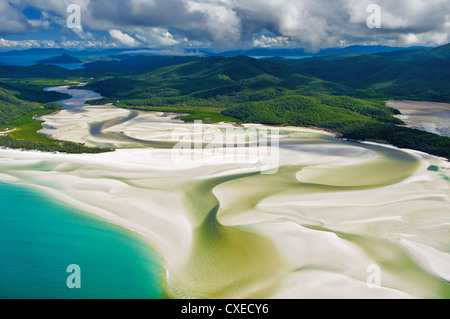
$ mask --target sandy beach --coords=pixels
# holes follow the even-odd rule
[[[421,163],[416,172],[400,183],[358,191],[324,189],[320,187],[293,190],[289,181],[281,182],[278,175],[267,175],[265,179],[257,180],[259,174],[213,184],[209,187],[220,204],[218,219],[225,232],[244,227],[246,234],[231,234],[237,238],[249,233],[256,242],[263,241],[262,250],[250,260],[239,253],[246,244],[238,240],[225,250],[226,255],[214,262],[208,261],[208,272],[203,268],[201,277],[209,283],[208,275],[217,278],[216,263],[227,258],[235,258],[235,263],[225,270],[221,281],[213,290],[202,288],[202,280],[194,276],[194,284],[186,274],[186,269],[193,268],[200,272],[196,259],[206,260],[215,254],[199,257],[199,252],[192,249],[195,245],[212,244],[207,242],[199,243],[197,231],[206,218],[205,213],[187,204],[190,188],[203,199],[208,198],[200,186],[204,182],[255,171],[251,165],[208,166],[188,164],[173,167],[168,150],[135,149],[97,155],[70,155],[0,150],[1,181],[35,187],[67,203],[139,234],[164,258],[168,283],[187,295],[205,297],[209,295],[221,297],[325,298],[379,298],[429,297],[441,289],[439,279],[448,280],[449,276],[449,184],[440,174],[427,170],[430,165],[437,165],[448,177],[449,164],[438,159],[419,154]],[[355,160],[355,145],[346,149],[352,157],[334,155],[335,145],[321,145],[322,150],[330,148],[328,154],[295,157],[292,150],[281,153],[286,165],[319,165],[323,171],[363,164],[380,156],[370,151],[358,150],[361,157]],[[241,278],[243,268],[238,265],[244,263],[254,268],[271,253],[278,262],[265,269],[261,269],[261,277],[248,282],[243,281],[231,290],[223,292],[219,289],[231,278]],[[382,274],[383,289],[369,289],[366,284],[367,267],[372,264],[379,264],[387,269]],[[409,268],[413,275],[403,275],[405,267]],[[308,184],[313,183],[318,176],[309,176]],[[390,259],[393,250],[401,256]],[[302,179],[302,175],[294,174],[290,177]],[[281,179],[286,179],[282,170]]]
[[[166,270],[165,289],[170,296],[177,298],[429,298],[449,295],[450,263],[450,164],[446,161],[423,153],[381,146],[376,144],[347,142],[333,138],[330,133],[298,128],[282,128],[278,150],[279,168],[275,174],[260,174],[264,159],[258,156],[247,162],[225,163],[182,161],[174,162],[172,148],[148,148],[142,141],[170,141],[173,129],[188,128],[171,114],[140,112],[130,118],[130,111],[108,106],[89,106],[78,112],[69,109],[43,117],[47,126],[43,131],[46,135],[97,145],[113,145],[123,148],[111,153],[72,155],[0,150],[0,181],[34,187],[71,205],[138,234],[162,256]],[[368,287],[370,265],[378,265],[381,270],[380,288]],[[99,119],[111,125],[103,126],[101,133],[111,134],[101,139],[88,128]],[[215,128],[228,128],[231,124],[216,124]],[[124,136],[139,140],[124,140]]]

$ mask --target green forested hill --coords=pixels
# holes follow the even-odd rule
[[[43,92],[45,86],[36,81],[22,82],[11,81],[5,82],[0,82],[0,131],[9,131],[5,134],[0,134],[0,146],[21,149],[29,149],[45,151],[53,151],[75,153],[95,153],[109,151],[108,149],[94,148],[85,147],[84,145],[71,142],[54,140],[36,132],[41,129],[41,122],[34,119],[35,115],[39,116],[51,113],[62,108],[60,104],[50,102],[68,97],[67,95],[54,92]]]
[[[67,144],[47,139],[35,133],[41,125],[31,120],[33,115],[42,112],[51,112],[55,105],[45,103],[63,98],[42,92],[42,88],[73,77],[94,78],[86,88],[102,94],[106,98],[89,103],[111,102],[121,107],[138,109],[190,113],[184,120],[201,119],[208,122],[233,121],[253,122],[262,124],[312,126],[332,130],[347,138],[384,142],[401,147],[415,149],[450,158],[450,138],[397,126],[404,123],[393,116],[399,112],[387,107],[383,101],[387,96],[406,96],[426,99],[432,96],[442,100],[449,94],[447,77],[450,68],[446,68],[445,48],[430,51],[433,56],[424,57],[424,53],[417,54],[412,67],[398,52],[395,56],[371,55],[343,56],[300,60],[272,59],[277,63],[240,56],[229,58],[218,57],[198,58],[186,61],[181,58],[168,58],[142,59],[138,57],[114,62],[99,63],[85,69],[72,71],[52,66],[15,67],[9,66],[0,66],[0,110],[1,130],[12,127],[19,128],[9,135],[0,137],[0,144],[9,146],[52,150],[65,149],[73,152],[105,150],[90,150],[80,145]],[[136,65],[145,60],[149,63],[140,68],[122,69],[118,65]],[[117,66],[110,73],[107,66],[111,63]]]
[[[88,77],[109,76],[113,76],[136,75],[150,72],[156,69],[173,65],[177,65],[199,60],[203,58],[195,56],[117,56],[113,56],[108,59],[88,63],[84,64],[86,68],[77,72]]]
[[[57,66],[49,65],[41,65],[24,66],[0,65],[0,79],[20,79],[18,80],[27,79],[60,79],[72,76],[75,72]]]
[[[303,75],[294,69],[287,66],[275,64],[246,57],[241,56],[233,58],[206,58],[199,61],[180,65],[176,65],[158,69],[143,75],[105,78],[95,81],[87,87],[115,100],[119,100],[123,103],[132,106],[146,106],[189,105],[193,102],[213,106],[228,108],[230,104],[251,101],[265,100],[293,93],[312,94],[318,93],[341,94],[351,93],[353,90],[339,84],[323,81],[313,77]]]
[[[389,59],[399,61],[414,61],[436,59],[446,59],[450,58],[450,44],[445,45],[441,46],[428,50],[421,49],[417,50],[405,50],[389,52],[381,53],[376,54],[382,56],[383,56]]]
[[[42,109],[42,105],[38,103],[33,103],[18,99],[14,94],[14,92],[9,90],[4,89],[0,83],[0,125],[7,124],[14,120],[18,118],[23,114],[30,111],[35,110]]]
[[[0,80],[0,87],[4,90],[8,90],[11,95],[23,101],[42,103],[46,104],[51,102],[69,98],[70,96],[66,94],[55,92],[50,92],[44,91],[45,88],[53,84],[62,83],[61,81],[19,81],[15,80],[3,81]]]
[[[343,84],[359,90],[356,96],[363,97],[375,96],[381,98],[404,98],[420,100],[428,100],[450,102],[450,44],[430,50],[423,50],[399,51],[387,53],[343,56],[336,56],[295,60],[276,58],[268,59],[272,62],[292,66],[300,72],[326,80]]]
[[[0,126],[7,124],[16,120],[25,114],[31,111],[44,110],[54,110],[57,106],[48,103],[70,97],[68,95],[56,92],[44,92],[43,90],[46,86],[37,81],[16,81],[10,80],[8,81],[0,81]]]
[[[69,54],[62,54],[64,55],[52,57],[47,59],[38,60],[37,63],[42,64],[50,64],[54,63],[61,64],[82,63],[82,61],[80,58],[68,55]]]
[[[354,97],[362,94],[358,88],[351,88],[352,84],[357,87],[356,83],[362,82],[371,83],[371,77],[363,78],[367,71],[371,69],[376,79],[379,66],[390,62],[394,68],[395,62],[379,56],[364,55],[356,57],[361,65],[348,72],[348,81],[344,81],[338,71],[342,66],[340,61],[329,60],[328,81],[301,72],[295,67],[240,56],[231,58],[207,58],[199,61],[157,69],[151,72],[135,76],[113,77],[99,79],[86,86],[106,97],[102,102],[112,102],[121,107],[193,113],[188,119],[202,119],[219,121],[236,119],[241,121],[274,125],[292,125],[311,126],[334,130],[346,138],[384,142],[403,147],[422,150],[434,154],[450,158],[450,139],[427,133],[397,126],[403,122],[393,116],[399,112],[385,106],[384,102],[359,99]],[[321,69],[323,60],[316,66]],[[363,63],[366,68],[360,68]]]

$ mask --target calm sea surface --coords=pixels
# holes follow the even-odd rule
[[[7,55],[9,56],[0,56],[0,62],[4,65],[28,66],[31,66],[37,64],[36,61],[50,58],[53,56],[27,56],[29,55],[23,56],[19,55],[15,56],[11,56]],[[78,69],[83,68],[83,63],[58,64],[54,63],[53,65],[59,66],[70,70]]]
[[[36,298],[59,298],[63,299],[80,298],[87,299],[144,298],[155,299],[162,298],[161,277],[164,271],[160,265],[160,257],[135,235],[120,228],[64,205],[36,191],[20,186],[0,183],[0,298]],[[67,273],[67,266],[75,264],[80,267],[79,279],[81,289],[68,289],[67,280],[72,273]]]

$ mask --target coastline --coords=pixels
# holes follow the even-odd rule
[[[400,111],[402,113],[396,117],[404,121],[407,127],[420,130],[439,135],[450,137],[450,127],[448,123],[450,120],[450,103],[407,100],[391,100],[386,102],[386,106],[394,108]]]
[[[446,267],[450,220],[448,213],[450,184],[441,174],[448,177],[449,163],[439,158],[423,153],[370,142],[354,142],[336,139],[334,133],[310,128],[290,127],[276,128],[285,133],[280,146],[280,170],[275,174],[263,176],[258,169],[260,158],[255,162],[219,164],[185,161],[173,162],[171,149],[133,148],[140,141],[169,141],[173,130],[181,127],[193,129],[191,125],[157,112],[137,112],[109,106],[83,106],[83,113],[76,110],[79,101],[72,104],[75,110],[65,110],[41,118],[50,126],[43,128],[58,138],[91,143],[107,143],[122,147],[111,153],[74,155],[0,149],[1,180],[34,187],[70,205],[138,235],[164,259],[167,289],[174,296],[205,297],[236,298],[260,297],[283,298],[408,298],[413,297],[426,298],[436,294],[450,295],[449,288],[439,280],[449,278]],[[367,288],[367,265],[381,264],[385,280],[381,289],[375,290]],[[92,125],[100,118],[104,121],[100,130],[108,136],[92,136]],[[396,262],[385,261],[383,254],[387,251],[395,251],[402,258]],[[240,255],[243,245],[253,243],[260,248]],[[406,266],[420,286],[411,284],[411,278],[402,274]],[[218,207],[214,218],[215,224],[207,223],[212,207]],[[210,128],[228,128],[233,124],[204,125]],[[263,125],[247,124],[243,127],[274,129]],[[262,257],[272,255],[270,264],[264,264]],[[234,290],[220,290],[224,286],[237,286]],[[249,272],[253,275],[252,280],[243,280]],[[214,280],[216,286],[208,287],[208,280]],[[227,239],[224,243],[217,239],[219,234]],[[207,278],[196,278],[200,270]],[[233,260],[234,264],[228,266],[225,260]],[[439,171],[428,170],[434,164]]]
[[[57,199],[45,190],[21,183],[0,182],[3,207],[0,217],[0,242],[2,242],[0,268],[0,298],[37,299],[56,299],[139,298],[162,298],[162,285],[160,284],[163,273],[159,257],[140,236],[95,215],[88,213],[65,201]],[[73,263],[81,267],[82,289],[69,289],[66,285],[66,268]],[[32,263],[34,272],[28,271]],[[125,272],[130,275],[122,276]]]
[[[18,183],[34,187],[78,209],[94,215],[137,234],[163,257],[166,269],[175,269],[183,264],[189,257],[196,221],[186,209],[181,193],[175,189],[154,191],[154,196],[141,188],[152,188],[164,181],[167,186],[175,179],[197,180],[201,177],[224,175],[223,168],[209,168],[207,172],[201,165],[186,164],[176,167],[160,158],[167,158],[167,150],[137,150],[119,150],[111,154],[79,155],[56,154],[11,150],[0,150],[0,166],[4,167],[4,158],[13,159],[16,174],[8,175],[5,170],[0,178],[6,182]],[[394,289],[368,290],[363,280],[365,268],[360,266],[375,262],[355,244],[333,235],[308,230],[304,225],[316,225],[326,211],[332,207],[344,213],[348,210],[346,225],[354,217],[355,196],[352,192],[332,194],[303,195],[291,197],[287,195],[266,198],[254,208],[242,214],[218,218],[222,224],[228,227],[246,226],[274,242],[289,264],[304,265],[305,251],[293,254],[298,249],[291,245],[301,240],[314,241],[314,246],[325,248],[327,253],[312,254],[318,264],[335,264],[350,251],[352,256],[345,264],[352,275],[323,271],[311,270],[310,276],[303,272],[292,275],[284,280],[281,289],[273,292],[273,298],[301,298],[309,296],[338,298],[329,286],[329,280],[344,280],[349,296],[368,297],[407,298],[413,296]],[[398,205],[403,199],[390,196],[386,199],[387,194],[407,194],[426,181],[427,185],[435,185],[428,191],[431,200],[433,190],[445,193],[442,182],[435,173],[426,170],[430,164],[448,168],[448,162],[444,162],[439,158],[418,153],[405,151],[422,159],[421,166],[413,175],[404,181],[384,188],[360,192],[358,202],[367,202],[377,203],[372,210],[377,210],[381,201],[388,205]],[[411,235],[397,237],[398,244],[403,243],[418,263],[425,266],[442,264],[442,257],[435,257],[433,253],[426,255],[409,242]],[[400,220],[393,216],[380,217],[378,213],[357,223],[358,217],[353,223],[359,232],[367,226],[371,228],[378,224],[387,226],[394,220],[396,225]],[[26,166],[44,163],[54,167],[51,172],[25,171],[16,168],[22,165]],[[214,192],[226,212],[229,191],[217,188]],[[434,205],[437,211],[436,218],[449,218],[441,209],[448,207],[448,197],[446,202],[436,201]],[[302,212],[304,208],[293,210],[289,208],[298,206],[313,209],[306,215],[293,218],[292,213]],[[235,172],[252,172],[252,167],[231,167],[226,176]],[[288,221],[282,222],[271,213],[274,204],[278,212],[287,209],[282,215]],[[303,162],[327,163],[330,156],[323,158],[303,158]],[[339,230],[348,230],[338,225],[342,222],[325,222],[326,218],[320,222]],[[309,287],[294,285],[299,280],[309,282],[313,286]],[[358,160],[364,162],[374,154],[367,153]],[[416,240],[418,245],[429,244],[428,239]],[[436,275],[447,277],[437,265]],[[438,241],[429,247],[441,248],[442,242]],[[349,206],[336,204],[348,201],[353,203]],[[311,207],[307,202],[316,203],[315,197],[321,200]],[[412,210],[416,209],[413,202],[407,206]],[[310,294],[318,287],[323,287],[314,294]],[[318,209],[320,213],[315,216],[312,212]],[[339,164],[347,165],[352,163],[348,161]],[[427,196],[421,193],[419,200]],[[350,233],[356,232],[352,225]]]

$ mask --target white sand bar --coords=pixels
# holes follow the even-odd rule
[[[397,116],[402,120],[410,127],[436,134],[450,137],[450,103],[445,103],[422,101],[417,101],[404,100],[400,101],[388,101],[386,105],[399,110],[402,114]]]

